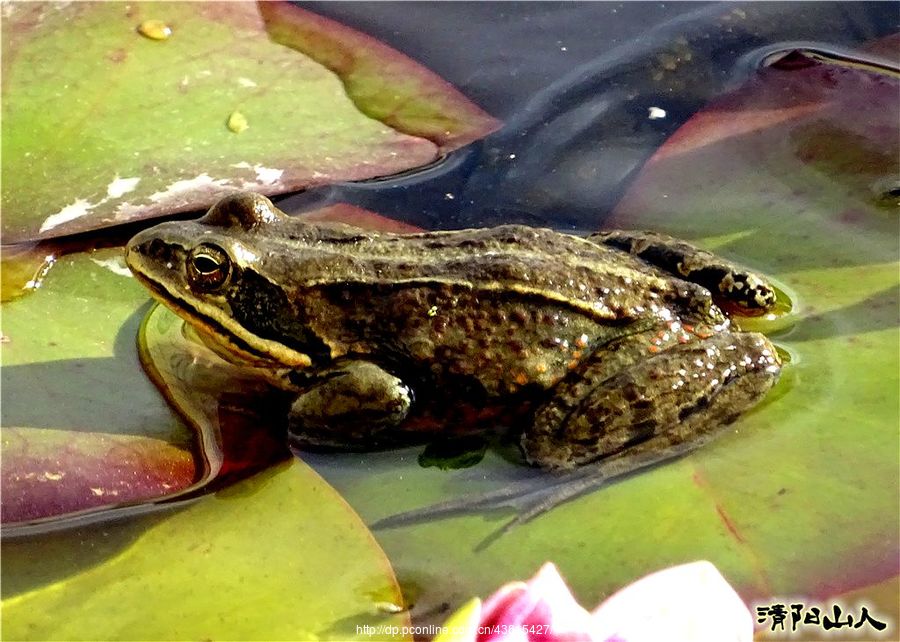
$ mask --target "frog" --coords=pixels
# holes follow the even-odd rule
[[[496,429],[511,435],[527,464],[553,471],[570,471],[593,462],[694,447],[705,442],[759,402],[777,381],[783,364],[774,345],[761,333],[741,331],[729,309],[752,315],[773,309],[777,292],[764,276],[679,239],[655,232],[612,230],[583,236],[523,225],[399,234],[365,230],[339,223],[313,222],[281,212],[266,196],[238,191],[219,200],[200,219],[167,221],[139,232],[127,244],[124,258],[133,275],[161,302],[185,320],[208,347],[230,363],[251,367],[288,398],[287,425],[293,443],[309,449],[371,450]]]

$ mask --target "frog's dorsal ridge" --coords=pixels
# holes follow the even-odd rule
[[[224,197],[214,204],[198,222],[207,225],[228,228],[240,227],[247,232],[261,226],[288,217],[275,207],[271,200],[260,194],[248,192],[235,192]]]

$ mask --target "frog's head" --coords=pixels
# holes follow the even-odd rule
[[[249,193],[237,193],[221,199],[199,220],[166,222],[141,232],[130,240],[125,251],[126,263],[137,278],[159,300],[191,324],[209,347],[231,362],[273,367],[302,368],[331,357],[329,347],[306,327],[279,279],[271,277],[272,259],[264,260],[266,238],[278,236],[277,229],[288,217],[263,196]]]

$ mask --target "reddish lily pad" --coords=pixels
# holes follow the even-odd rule
[[[372,178],[418,167],[497,128],[498,124],[445,83],[414,62],[360,34],[285,3],[242,3],[9,3],[4,6],[3,35],[2,202],[4,243],[52,237],[208,206],[221,195],[239,188],[275,194],[325,183]],[[161,40],[145,37],[147,21],[159,21],[172,33]],[[335,65],[336,41],[352,48],[352,66]],[[326,57],[338,76],[294,47]],[[368,94],[391,83],[391,102]]]
[[[128,504],[164,497],[189,487],[198,476],[193,453],[163,440],[140,436],[64,430],[40,429],[4,426],[2,433],[3,465],[1,485],[3,497],[0,521],[6,525],[79,512],[112,504]]]
[[[191,380],[187,352],[157,354],[157,362],[169,367],[160,377],[192,386],[188,399],[198,413],[208,416],[205,433],[179,423],[138,364],[135,340],[147,295],[124,266],[119,248],[67,256],[59,260],[32,295],[3,305],[2,382],[2,520],[4,527],[111,507],[170,498],[215,481],[219,487],[290,456],[280,433],[252,429],[264,422],[255,412],[231,412],[228,406],[220,407],[219,396],[229,394],[228,385],[219,385],[213,395],[204,392],[216,376],[249,391],[254,384],[223,367],[206,374],[203,384]]]
[[[360,207],[344,203],[337,203],[332,205],[301,214],[305,219],[312,221],[327,221],[338,222],[362,228],[394,233],[412,233],[422,231],[419,227],[410,224],[385,217]]]

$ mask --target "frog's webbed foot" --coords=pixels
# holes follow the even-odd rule
[[[612,246],[638,256],[645,261],[678,277],[698,284],[710,290],[715,296],[733,303],[749,311],[763,311],[772,308],[776,301],[775,290],[763,276],[707,251],[670,236],[653,232],[615,230],[593,234],[587,238],[592,241]]]
[[[631,474],[679,456],[693,449],[693,445],[682,444],[660,449],[649,449],[634,453],[628,453],[573,470],[555,474],[548,473],[537,479],[532,479],[511,484],[500,490],[455,499],[385,517],[371,524],[371,529],[382,529],[402,527],[444,518],[503,509],[511,509],[517,512],[513,518],[491,533],[476,546],[476,550],[482,550],[515,527],[525,524],[558,506],[591,491],[596,490]]]
[[[333,448],[345,450],[374,448],[391,445],[395,442],[387,436],[394,432],[389,429],[403,422],[413,402],[412,391],[399,379],[372,362],[360,361],[346,361],[318,373],[307,385],[307,389],[295,399],[289,414],[289,429],[294,443],[301,447]]]
[[[397,527],[448,516],[512,507],[518,515],[480,544],[481,549],[512,528],[527,522],[565,502],[632,473],[692,451],[716,436],[721,428],[759,400],[777,380],[780,368],[774,347],[760,334],[723,332],[703,340],[674,345],[648,358],[649,337],[645,332],[619,340],[569,380],[562,382],[556,396],[536,411],[534,423],[522,436],[522,447],[529,462],[562,472],[508,486],[498,491],[453,500],[385,518],[373,524],[373,528]]]

